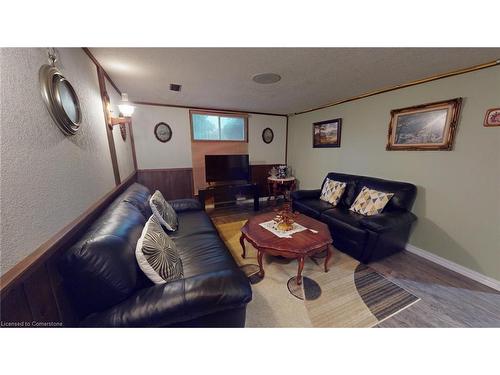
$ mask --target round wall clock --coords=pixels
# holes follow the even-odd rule
[[[54,65],[43,65],[39,71],[39,78],[42,97],[51,116],[63,133],[67,135],[73,135],[79,130],[81,122],[81,113],[79,100],[75,91],[70,83]]]
[[[265,143],[268,144],[272,142],[274,138],[274,134],[272,130],[273,129],[267,128],[263,130],[262,134],[262,138]]]
[[[159,122],[155,127],[154,132],[156,137],[159,141],[164,143],[167,142],[171,139],[172,135],[172,131],[169,125],[163,122]]]

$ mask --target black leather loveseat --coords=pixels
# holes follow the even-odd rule
[[[178,214],[179,226],[177,231],[171,234],[183,263],[184,278],[155,286],[140,270],[135,257],[135,248],[144,226],[151,213],[148,201],[150,193],[146,187],[134,183],[111,204],[83,235],[61,258],[58,265],[65,287],[83,326],[112,327],[161,327],[165,326],[242,327],[245,323],[246,304],[252,299],[252,293],[248,280],[237,266],[209,218],[196,200],[188,199],[169,201]]]
[[[410,211],[416,196],[416,187],[409,183],[392,181],[369,177],[330,172],[326,177],[323,183],[329,178],[336,181],[346,182],[346,189],[338,205],[334,209],[330,204],[319,199],[322,187],[316,190],[300,190],[292,193],[294,210],[320,220],[328,225],[331,232],[334,246],[338,249],[350,255],[361,262],[366,263],[383,258],[403,249],[407,242],[412,224],[417,218]],[[348,210],[364,186],[380,191],[394,193],[394,195],[386,206],[381,214],[370,216],[364,216]]]

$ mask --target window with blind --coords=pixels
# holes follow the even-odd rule
[[[213,112],[204,112],[190,111],[192,132],[192,139],[195,141],[232,141],[247,142],[247,116],[237,114]]]

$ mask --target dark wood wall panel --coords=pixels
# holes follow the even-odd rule
[[[29,305],[33,316],[33,320],[39,322],[61,322],[62,320],[59,314],[58,308],[48,273],[45,264],[42,264],[24,281],[24,288]]]
[[[153,192],[158,189],[164,196],[168,200],[186,198],[191,198],[194,196],[193,191],[193,172],[192,168],[176,168],[174,169],[150,169],[138,170],[138,174],[137,181],[147,187]]]
[[[24,290],[23,285],[19,284],[12,288],[5,294],[0,303],[0,320],[3,327],[8,326],[9,323],[21,323],[25,324],[27,322],[32,323],[33,318]]]
[[[78,217],[32,253],[3,275],[0,280],[0,320],[3,327],[14,326],[8,323],[17,323],[20,327],[67,326],[73,326],[78,321],[62,285],[62,281],[57,269],[56,264],[60,256],[102,212],[114,199],[136,180],[136,175],[134,174],[93,205]],[[55,324],[47,325],[43,323],[50,322]]]
[[[258,184],[259,188],[259,196],[262,197],[268,196],[267,178],[269,175],[269,171],[273,168],[281,164],[260,164],[258,165],[251,165],[251,174],[252,182]]]

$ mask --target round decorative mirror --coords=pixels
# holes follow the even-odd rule
[[[69,135],[73,135],[79,130],[81,122],[81,113],[79,100],[74,89],[70,83],[54,65],[44,65],[40,68],[39,77],[41,88],[41,93],[44,101],[51,116],[64,134]]]
[[[263,141],[267,144],[271,143],[272,142],[274,138],[274,134],[272,130],[273,129],[267,128],[263,130],[262,137]]]
[[[160,122],[155,126],[154,131],[156,138],[161,142],[165,143],[169,141],[171,139],[172,135],[172,131],[169,125],[163,122]]]

